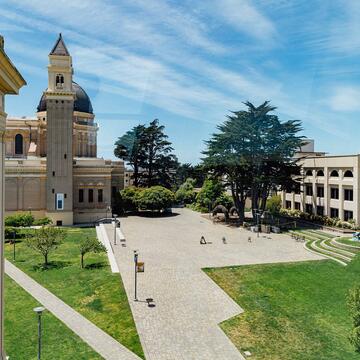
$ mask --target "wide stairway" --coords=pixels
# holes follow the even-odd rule
[[[329,233],[318,230],[303,229],[299,230],[288,231],[295,240],[303,242],[306,249],[312,252],[318,253],[339,263],[345,266],[352,261],[352,260],[360,251],[360,242],[359,244],[344,237],[339,237]]]

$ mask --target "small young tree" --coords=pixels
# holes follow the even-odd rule
[[[48,265],[48,257],[49,253],[57,248],[63,241],[65,237],[65,231],[61,229],[52,227],[45,227],[45,226],[36,231],[34,235],[26,237],[26,242],[27,246],[40,253],[44,258],[44,266],[47,267]]]
[[[97,253],[106,252],[106,249],[104,245],[96,238],[92,237],[81,238],[79,245],[79,247],[81,258],[81,268],[84,268],[84,257],[87,253],[92,252]]]
[[[349,338],[350,343],[354,346],[356,352],[360,352],[360,286],[357,286],[349,291],[347,299],[348,306],[352,317],[353,327],[350,333]]]

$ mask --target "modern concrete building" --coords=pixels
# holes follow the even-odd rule
[[[304,212],[327,216],[340,219],[346,221],[353,219],[357,224],[360,224],[360,195],[359,191],[360,181],[360,155],[342,155],[336,156],[314,151],[314,144],[313,140],[307,147],[298,153],[297,156],[302,167],[302,179],[298,191],[291,193],[282,193],[283,205],[284,208],[300,210]]]
[[[60,33],[60,35],[49,55],[48,76],[48,86],[42,95],[37,110],[36,117],[28,118],[8,118],[6,125],[5,144],[6,160],[5,164],[6,176],[6,214],[17,212],[30,211],[37,217],[50,216],[54,224],[67,225],[90,222],[105,216],[114,198],[114,194],[124,187],[124,163],[120,161],[112,161],[97,157],[97,133],[99,128],[95,121],[95,117],[90,99],[82,87],[73,81],[72,59]]]
[[[18,94],[20,88],[26,84],[26,82],[7,56],[4,50],[4,40],[2,36],[0,36],[0,172],[1,170],[0,179],[0,360],[5,360],[6,358],[4,347],[3,317],[4,311],[4,260],[3,255],[4,233],[4,152],[4,140],[7,114],[5,112],[5,95],[10,94]]]

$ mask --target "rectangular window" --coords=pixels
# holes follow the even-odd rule
[[[291,201],[286,201],[285,205],[287,209],[291,209]]]
[[[93,189],[89,189],[88,192],[88,202],[91,203],[92,203],[94,199],[93,198]]]
[[[334,188],[332,187],[330,191],[330,195],[331,199],[339,199],[339,190],[338,188]]]
[[[323,216],[324,214],[324,207],[322,206],[318,206],[316,207],[317,213],[317,215]]]
[[[345,210],[344,211],[344,220],[347,221],[353,219],[353,211]]]
[[[57,193],[55,197],[56,199],[56,210],[63,210],[64,208],[64,194],[62,193]]]
[[[313,208],[312,204],[306,204],[305,211],[306,213],[311,214],[313,213]]]
[[[79,189],[79,191],[78,195],[79,195],[78,199],[79,203],[83,203],[84,201],[84,189]]]
[[[296,194],[300,194],[301,192],[300,183],[296,182],[294,188],[295,195]]]
[[[296,210],[300,210],[301,208],[300,202],[295,202],[295,208]]]
[[[112,186],[112,197],[114,198],[116,195],[116,190],[117,192],[116,186]]]
[[[339,218],[339,209],[335,208],[330,208],[330,217],[333,218]]]
[[[324,187],[322,186],[317,186],[317,197],[322,198],[324,197]]]
[[[98,189],[98,203],[102,203],[103,201],[103,189]]]
[[[313,195],[313,189],[312,184],[307,184],[306,187],[306,195],[311,196]]]
[[[353,190],[351,189],[344,189],[344,200],[349,201],[353,201]]]

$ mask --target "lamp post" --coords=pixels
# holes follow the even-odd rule
[[[113,214],[114,220],[114,245],[116,245],[116,228],[117,218],[117,214]]]
[[[135,289],[134,300],[137,301],[138,301],[137,296],[137,273],[138,257],[138,251],[136,250],[134,250],[134,256],[135,272],[135,281],[134,285],[135,285],[134,291]]]
[[[41,323],[41,318],[42,314],[45,310],[45,308],[41,306],[33,309],[37,314],[38,316],[38,352],[37,359],[40,360],[41,360]]]

